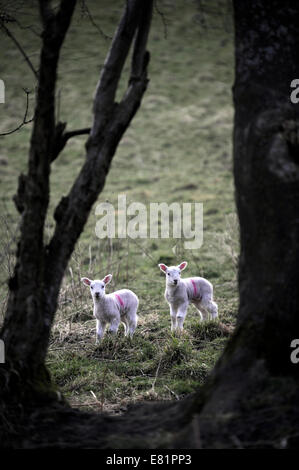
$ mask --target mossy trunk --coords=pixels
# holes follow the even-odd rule
[[[202,438],[202,445],[215,447],[272,446],[294,445],[299,411],[298,381],[299,367],[290,360],[291,341],[299,335],[299,121],[299,106],[290,102],[290,82],[299,75],[297,52],[299,48],[299,5],[291,1],[264,2],[256,0],[244,3],[236,0],[234,4],[235,20],[235,49],[236,69],[233,93],[235,109],[234,136],[234,171],[237,207],[240,224],[241,249],[239,267],[239,284],[240,302],[237,328],[208,382],[201,393],[199,402],[193,401],[192,411],[199,414],[197,419]]]

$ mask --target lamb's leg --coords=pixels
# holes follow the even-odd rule
[[[200,321],[206,320],[206,317],[207,313],[202,307],[200,303],[201,302],[195,302],[194,300],[193,304],[195,307],[200,317]]]
[[[213,320],[214,319],[218,317],[218,306],[216,302],[212,301],[210,303],[210,310],[209,310],[211,314]]]
[[[208,310],[202,306],[201,307],[202,314],[203,318],[203,321],[208,321],[210,318],[210,314]]]
[[[214,319],[218,317],[218,308],[217,303],[210,299],[202,299],[201,303],[202,309],[203,311],[203,309],[207,311],[211,318],[212,319]]]
[[[129,331],[129,325],[126,318],[122,318],[122,320],[121,320],[124,326],[125,331],[124,334],[126,336],[128,335]]]
[[[130,338],[132,338],[135,331],[137,327],[137,324],[138,318],[136,314],[135,317],[130,320],[129,325],[129,330],[128,334]]]
[[[110,332],[114,335],[116,335],[119,327],[120,321],[117,317],[116,319],[112,320],[111,324],[110,322],[109,332]]]
[[[97,319],[96,322],[96,344],[98,344],[101,340],[103,337],[105,331],[106,323],[102,321]]]
[[[188,304],[187,302],[179,306],[177,316],[177,327],[180,333],[183,329],[183,325],[187,312]]]
[[[173,306],[170,303],[170,307],[171,325],[171,330],[172,332],[176,330],[177,326],[177,309]]]
[[[138,304],[133,306],[132,306],[127,314],[126,322],[128,326],[127,327],[127,334],[131,339],[137,327],[138,317],[137,312]]]

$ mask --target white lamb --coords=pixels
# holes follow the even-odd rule
[[[201,277],[196,277],[181,279],[181,271],[185,269],[187,265],[187,262],[182,262],[178,267],[174,266],[168,267],[164,264],[159,264],[160,269],[166,274],[166,283],[165,298],[170,307],[171,323],[171,331],[178,329],[180,332],[183,328],[183,324],[187,313],[187,309],[190,303],[194,304],[202,319],[209,319],[209,315],[213,319],[218,316],[218,306],[213,300],[213,286],[209,281]]]
[[[105,286],[112,280],[112,275],[108,274],[101,280],[91,280],[85,277],[81,279],[84,284],[90,287],[90,291],[92,296],[94,307],[93,314],[96,319],[97,338],[96,342],[98,343],[103,337],[107,324],[110,324],[109,332],[116,334],[118,330],[121,321],[125,327],[125,336],[129,336],[132,337],[137,326],[138,317],[137,312],[139,301],[137,296],[130,290],[126,289],[122,289],[106,295],[105,290]]]

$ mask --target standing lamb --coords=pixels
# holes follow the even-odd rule
[[[187,265],[187,262],[183,262],[178,266],[174,266],[168,267],[164,264],[159,264],[160,269],[166,274],[166,283],[165,298],[170,307],[171,323],[171,331],[178,329],[180,332],[183,328],[183,324],[187,313],[187,309],[190,303],[194,304],[202,319],[207,320],[210,314],[212,319],[216,318],[218,315],[218,306],[213,300],[213,286],[209,281],[201,277],[196,277],[181,279],[181,271],[185,269]]]
[[[97,338],[96,342],[98,343],[102,338],[107,324],[111,324],[109,330],[116,335],[121,321],[125,327],[125,336],[129,336],[132,337],[137,326],[138,317],[137,312],[139,301],[137,296],[130,290],[126,289],[122,289],[106,295],[105,292],[105,286],[112,280],[112,275],[108,274],[101,280],[91,280],[85,277],[81,279],[84,284],[90,287],[90,291],[92,296],[94,307],[93,314],[96,319]]]

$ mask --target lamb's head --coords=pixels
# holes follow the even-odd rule
[[[105,286],[110,282],[112,278],[112,274],[108,274],[101,280],[91,280],[85,277],[81,279],[84,284],[90,287],[90,291],[94,302],[96,302],[102,298],[105,294]]]
[[[185,261],[183,262],[177,266],[173,266],[169,267],[164,264],[159,264],[161,271],[165,273],[166,277],[166,284],[170,286],[174,286],[179,284],[180,280],[181,273],[186,267],[188,263]]]

